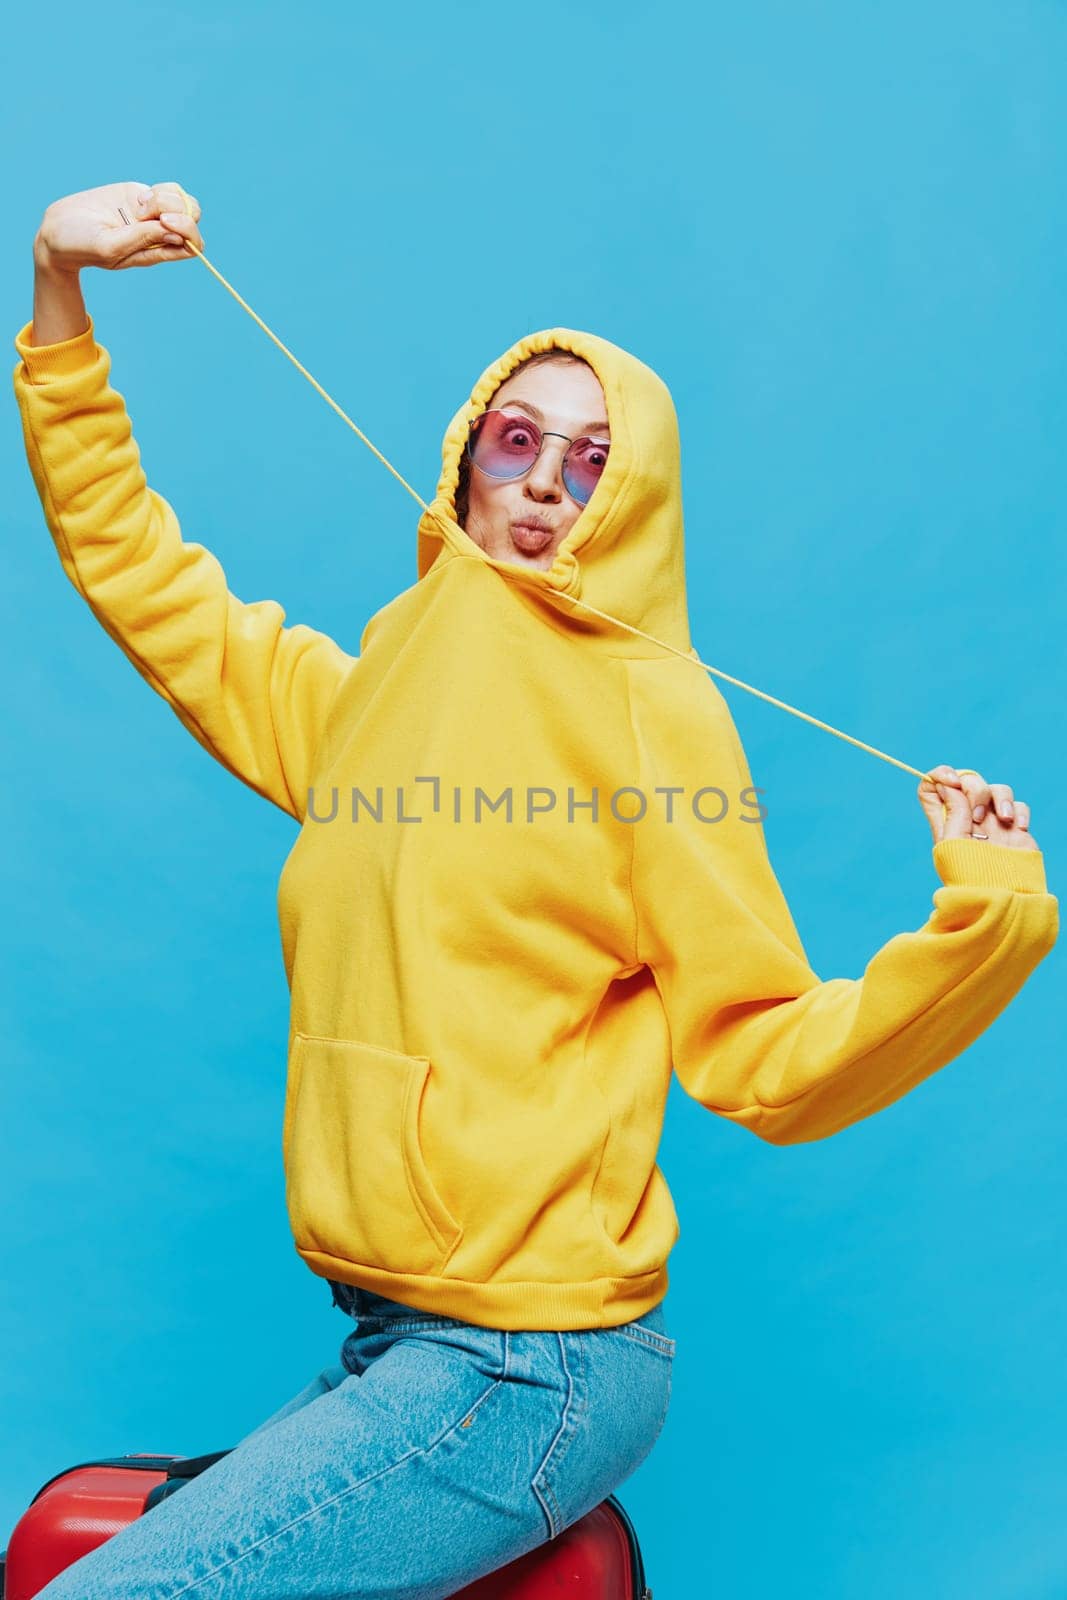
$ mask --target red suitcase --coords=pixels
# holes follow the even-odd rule
[[[0,1600],[31,1600],[54,1576],[229,1452],[223,1451],[196,1457],[133,1454],[81,1463],[55,1476],[41,1487],[14,1528],[6,1551],[0,1557]],[[458,1591],[456,1600],[542,1600],[565,1593],[577,1600],[652,1600],[634,1527],[620,1502],[613,1494],[556,1538]]]

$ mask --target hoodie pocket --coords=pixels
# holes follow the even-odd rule
[[[432,1064],[427,1057],[405,1055],[361,1042],[296,1033],[291,1046],[283,1134],[287,1204],[296,1248],[398,1272],[437,1273],[442,1269],[462,1235],[462,1228],[445,1205],[427,1167],[420,1141],[420,1114]]]

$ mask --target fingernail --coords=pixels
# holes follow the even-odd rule
[[[983,803],[974,808],[973,816],[975,821],[981,821],[985,815],[986,809]]]
[[[163,213],[161,216],[161,221],[168,226],[173,227],[177,224],[182,222],[186,219],[181,214],[173,213]]]
[[[1013,814],[1013,805],[1009,802],[1002,802],[1000,806],[1000,815],[1005,818],[1011,818]]]

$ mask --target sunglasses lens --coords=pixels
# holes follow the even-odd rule
[[[585,504],[591,497],[607,463],[609,447],[607,442],[583,438],[575,441],[568,451],[563,466],[563,478],[567,490],[578,503]]]
[[[507,479],[522,476],[536,460],[541,444],[540,431],[532,420],[517,415],[491,410],[476,419],[470,434],[469,451],[471,458],[481,471],[494,478]]]

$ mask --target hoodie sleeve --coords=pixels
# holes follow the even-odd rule
[[[91,315],[87,330],[72,339],[38,347],[30,343],[32,323],[25,324],[14,340],[20,358],[13,375],[28,460],[47,524],[66,575],[106,631],[201,745],[230,772],[299,821],[304,820],[313,757],[330,704],[355,660],[326,635],[305,625],[285,626],[285,610],[273,599],[244,603],[230,592],[219,560],[200,544],[184,540],[173,507],[146,484],[124,399],[109,383],[110,356],[95,340]]]
[[[760,820],[751,820],[757,804],[741,742],[722,694],[691,665],[642,661],[629,667],[632,719],[644,787],[681,785],[672,820],[633,825],[633,873],[637,958],[653,972],[670,1030],[674,1069],[685,1091],[700,1104],[776,1145],[826,1138],[889,1105],[960,1054],[995,1020],[1057,940],[1058,900],[1047,891],[1043,854],[965,838],[937,842],[931,856],[942,885],[933,892],[933,910],[922,927],[898,934],[870,958],[861,977],[820,979],[811,968],[770,862]],[[700,789],[699,812],[712,820],[729,804],[721,822],[697,820],[690,797]]]

